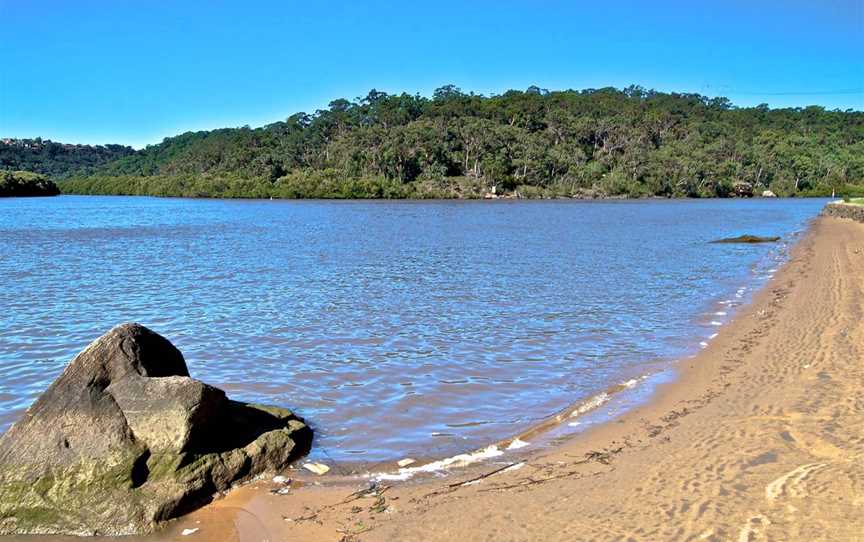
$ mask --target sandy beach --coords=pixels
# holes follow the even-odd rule
[[[340,477],[335,470],[322,477],[292,469],[290,490],[274,493],[285,486],[264,480],[241,487],[177,522],[164,531],[141,540],[309,541],[470,540],[699,540],[718,541],[807,540],[864,541],[864,401],[860,392],[864,377],[864,224],[821,216],[793,250],[789,261],[701,354],[679,362],[679,378],[661,387],[650,402],[555,446],[506,455],[450,471],[449,476],[417,477],[407,482],[383,482],[371,487],[368,480]]]
[[[824,217],[817,219],[778,273],[699,356],[680,362],[680,378],[660,389],[653,401],[557,446],[514,458],[509,456],[452,471],[449,476],[401,483],[390,482],[364,493],[368,482],[329,480],[292,472],[293,486],[288,495],[273,494],[270,481],[245,486],[173,525],[160,539],[377,541],[382,540],[834,540],[864,540],[864,401],[860,395],[864,375],[864,224]],[[184,537],[183,529],[197,529]]]
[[[54,2],[49,10],[21,0],[1,0],[3,66],[0,81],[0,542],[864,542],[864,0],[673,3],[669,2],[374,2]]]

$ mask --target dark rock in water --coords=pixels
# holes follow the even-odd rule
[[[161,523],[207,502],[216,493],[259,474],[281,470],[309,449],[313,432],[288,410],[229,401],[223,391],[190,378],[183,356],[168,340],[138,324],[124,324],[109,331],[76,356],[54,383],[0,439],[0,534],[91,534],[122,535],[150,532]]]
[[[763,237],[751,235],[743,235],[741,236],[721,239],[710,242],[713,243],[762,243],[775,242],[779,240],[780,236],[771,236]]]

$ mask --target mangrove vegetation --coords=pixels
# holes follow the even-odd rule
[[[60,192],[56,184],[43,175],[29,172],[17,171],[4,171],[0,170],[0,197],[19,197],[52,196],[59,195]]]
[[[282,121],[257,128],[244,127],[185,133],[94,168],[61,184],[63,191],[84,194],[130,194],[202,197],[354,198],[453,197],[718,197],[756,195],[769,190],[778,196],[848,194],[864,193],[864,112],[829,110],[816,106],[803,108],[735,107],[727,98],[711,98],[696,94],[663,93],[639,87],[549,91],[537,87],[490,96],[467,93],[451,85],[437,89],[431,97],[373,91],[356,100],[339,99],[313,114],[297,113]]]

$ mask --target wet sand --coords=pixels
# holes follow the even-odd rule
[[[284,496],[269,492],[280,487],[268,480],[250,484],[173,524],[168,530],[146,540],[324,541],[451,540],[647,540],[757,541],[762,540],[864,540],[864,272],[864,224],[833,218],[818,218],[793,251],[790,260],[700,355],[679,362],[679,378],[661,387],[650,402],[555,446],[510,453],[437,477],[384,483],[362,494],[369,481],[291,471],[293,486]],[[186,537],[183,529],[199,529]]]

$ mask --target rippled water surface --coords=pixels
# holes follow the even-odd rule
[[[289,406],[307,418],[318,431],[317,454],[337,460],[375,461],[408,456],[437,456],[468,450],[507,436],[607,386],[656,370],[659,362],[695,352],[781,261],[789,244],[825,203],[821,200],[586,202],[326,202],[236,201],[64,196],[55,198],[0,199],[0,431],[5,430],[83,347],[117,323],[136,320],[167,336],[184,352],[193,376],[223,388],[236,398]],[[707,244],[711,239],[743,233],[783,236],[784,243],[760,246]]]

